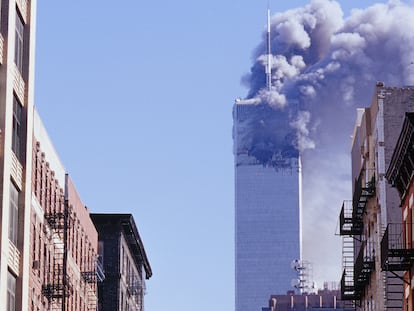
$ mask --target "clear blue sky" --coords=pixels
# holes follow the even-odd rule
[[[213,0],[207,1],[178,0],[174,1],[62,1],[38,0],[35,103],[65,168],[71,175],[84,202],[92,212],[109,212],[132,213],[139,228],[154,274],[147,283],[146,310],[234,310],[233,201],[232,106],[235,97],[244,97],[248,91],[240,83],[241,76],[249,71],[252,62],[251,55],[259,41],[265,26],[267,1],[248,0],[232,1]],[[304,5],[309,1],[271,1],[272,13]],[[342,0],[342,8],[347,15],[352,7],[364,7],[380,1],[364,0]]]

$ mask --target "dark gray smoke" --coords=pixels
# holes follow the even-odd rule
[[[250,72],[242,80],[250,88],[245,101],[261,106],[263,113],[258,113],[252,118],[250,130],[245,131],[245,142],[249,151],[259,150],[265,159],[277,152],[298,150],[303,154],[304,192],[304,239],[303,243],[305,259],[315,262],[314,273],[316,277],[335,280],[340,278],[340,239],[327,238],[323,244],[318,237],[333,237],[335,226],[342,200],[351,198],[350,164],[349,155],[352,130],[355,122],[356,108],[370,105],[376,81],[383,81],[386,85],[401,86],[414,84],[414,25],[412,21],[414,7],[399,1],[390,1],[385,4],[377,4],[363,10],[354,10],[348,18],[344,19],[342,10],[336,1],[314,0],[305,7],[276,14],[271,18],[271,49],[273,54],[272,71],[272,90],[265,90],[266,32],[254,53],[254,63]],[[327,274],[327,266],[335,267],[335,271]]]

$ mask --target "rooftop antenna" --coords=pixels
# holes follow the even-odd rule
[[[272,58],[270,40],[271,42],[270,33],[270,0],[268,0],[267,17],[267,62],[265,70],[266,76],[266,87],[270,92],[271,88],[271,69],[272,65],[271,62]]]

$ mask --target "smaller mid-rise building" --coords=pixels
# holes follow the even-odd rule
[[[413,179],[414,163],[414,113],[406,113],[401,132],[398,140],[388,169],[386,175],[387,180],[397,189],[401,199],[402,215],[401,222],[397,223],[389,224],[381,243],[381,257],[382,265],[392,272],[401,273],[404,281],[404,311],[411,311],[414,307],[414,296],[412,291],[414,270],[414,237],[413,233],[414,205],[414,183]]]
[[[105,280],[98,285],[98,309],[102,311],[126,310],[135,311],[142,311],[144,307],[145,281],[152,276],[152,272],[144,247],[134,220],[132,214],[91,214],[92,219],[98,232],[98,252],[105,271]]]

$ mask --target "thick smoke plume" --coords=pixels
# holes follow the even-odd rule
[[[272,90],[265,89],[266,41],[266,32],[254,53],[254,63],[249,73],[241,80],[250,88],[245,102],[262,106],[262,112],[252,117],[250,131],[246,131],[246,143],[250,151],[268,149],[269,154],[287,151],[292,153],[292,148],[301,152],[303,156],[304,190],[303,220],[304,224],[304,257],[315,263],[314,271],[315,277],[336,280],[340,279],[340,240],[333,237],[342,200],[351,198],[350,161],[350,139],[356,116],[356,108],[370,105],[376,81],[382,81],[391,86],[414,85],[414,25],[412,21],[414,7],[399,1],[390,1],[385,4],[377,4],[363,10],[354,10],[346,19],[337,1],[313,0],[309,5],[274,15],[271,19]],[[326,275],[328,265],[336,268]],[[321,243],[320,239],[327,236],[332,237]]]

